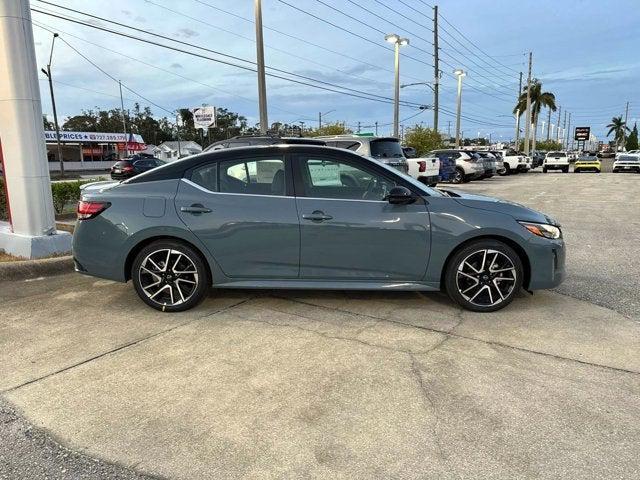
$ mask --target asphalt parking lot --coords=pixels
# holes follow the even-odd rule
[[[640,175],[531,173],[470,183],[454,188],[498,196],[541,210],[561,220],[568,246],[568,279],[558,290],[521,295],[504,311],[482,315],[460,310],[441,294],[284,291],[216,291],[197,310],[165,316],[142,305],[131,287],[72,274],[23,282],[0,283],[0,397],[11,405],[0,427],[0,478],[133,478],[145,475],[173,478],[498,478],[631,479],[640,476],[640,242]]]

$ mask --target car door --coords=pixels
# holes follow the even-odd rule
[[[391,188],[399,183],[407,186],[402,178],[368,160],[353,154],[319,153],[294,155],[294,165],[297,209],[301,224],[300,261],[300,278],[307,279],[379,280],[419,280],[424,276],[429,258],[430,244],[430,220],[425,201],[419,196],[414,204],[404,205],[393,205],[384,199]]]
[[[226,276],[248,278],[297,278],[299,269],[299,224],[295,200],[292,193],[291,175],[282,155],[270,155],[264,156],[246,154],[242,156],[232,156],[195,167],[180,182],[175,201],[176,209],[183,222],[206,246]]]

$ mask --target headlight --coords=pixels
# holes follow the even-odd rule
[[[558,239],[562,237],[562,233],[559,227],[547,224],[534,223],[526,222],[519,222],[520,224],[532,233],[538,236],[550,239]]]

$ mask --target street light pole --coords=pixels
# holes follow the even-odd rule
[[[51,70],[52,58],[55,43],[55,39],[59,36],[54,32],[51,47],[49,62],[48,61],[46,72],[43,71],[48,79],[54,119],[54,124],[56,133],[57,153],[60,169],[60,173],[61,177],[64,177],[64,166],[60,139],[58,118],[53,87]]]
[[[394,45],[394,98],[393,121],[393,136],[397,138],[399,135],[399,97],[400,91],[399,68],[399,52],[400,46],[404,46],[409,44],[409,40],[406,38],[402,38],[395,34],[385,35],[385,40]]]
[[[525,155],[529,156],[529,151],[530,147],[529,143],[530,139],[531,122],[532,118],[531,111],[531,96],[530,94],[531,90],[532,70],[532,52],[529,52],[529,62],[527,84],[526,109],[525,141],[524,150]]]
[[[255,0],[254,6],[255,14],[256,43],[257,57],[258,90],[259,98],[260,129],[262,134],[266,134],[268,129],[267,103],[264,55],[263,36],[262,19],[261,0]]]
[[[456,148],[460,148],[460,143],[461,113],[461,106],[462,84],[462,79],[466,74],[462,69],[458,69],[453,72],[457,77],[457,101],[456,124],[456,137],[455,144]]]

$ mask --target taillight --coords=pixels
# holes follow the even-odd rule
[[[426,170],[426,161],[418,161],[419,168],[419,172],[425,172]]]
[[[77,216],[78,220],[90,219],[98,215],[105,210],[110,206],[110,202],[99,202],[83,201],[79,201],[77,207]]]
[[[134,170],[133,166],[126,166],[121,170],[126,171],[132,171]]]

